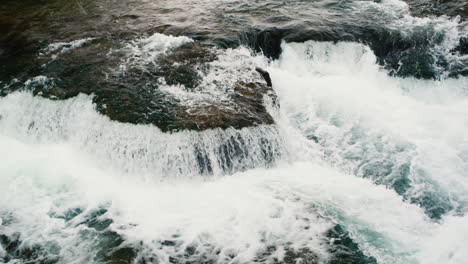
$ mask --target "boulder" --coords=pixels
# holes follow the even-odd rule
[[[265,95],[276,102],[268,72],[261,69],[249,69],[239,72],[239,76],[228,76],[231,84],[213,81],[218,90],[226,91],[228,100],[212,97],[208,102],[202,101],[188,104],[167,91],[167,89],[181,89],[187,93],[205,93],[207,83],[203,83],[203,75],[213,71],[231,69],[220,69],[210,64],[217,60],[222,51],[211,46],[192,41],[156,57],[154,61],[141,63],[138,61],[129,63],[126,52],[114,52],[107,56],[101,55],[110,53],[110,42],[104,39],[96,39],[78,48],[60,54],[52,59],[44,54],[39,59],[43,65],[40,76],[47,76],[47,79],[33,78],[25,88],[31,90],[36,95],[56,100],[68,99],[82,93],[92,95],[97,111],[116,121],[137,124],[153,124],[163,131],[200,130],[231,127],[239,129],[245,127],[273,123],[273,119],[266,109],[263,100]],[[127,69],[121,72],[118,67],[124,63]],[[244,78],[245,72],[256,78]],[[166,90],[160,88],[164,86]]]

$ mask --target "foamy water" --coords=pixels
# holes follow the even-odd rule
[[[218,51],[219,59],[211,63],[213,71],[202,72],[204,89],[187,90],[176,86],[162,86],[162,91],[171,94],[186,105],[213,99],[223,99],[226,92],[209,85],[216,81],[230,85],[232,76],[243,73],[249,81],[252,67],[262,66],[270,72],[281,107],[267,106],[277,124],[250,128],[164,133],[154,126],[125,124],[114,122],[96,112],[90,96],[81,95],[67,100],[57,101],[36,97],[25,91],[12,93],[0,99],[0,235],[19,241],[21,250],[36,249],[34,261],[54,260],[60,263],[98,263],[106,261],[105,255],[117,249],[134,248],[136,261],[167,263],[188,261],[222,263],[273,263],[284,260],[291,251],[302,252],[306,249],[313,253],[316,263],[326,263],[334,257],[328,231],[336,225],[341,226],[364,254],[381,263],[421,264],[444,263],[463,264],[468,258],[468,136],[468,77],[434,80],[392,77],[378,64],[374,53],[365,45],[349,42],[309,42],[302,43],[283,43],[281,58],[270,62],[260,54],[253,54],[245,47]],[[433,48],[446,55],[465,28],[458,21],[445,18],[419,19],[410,17],[407,5],[399,1],[384,1],[383,5],[367,2],[357,3],[358,8],[380,8],[389,16],[419,23],[414,27],[436,27],[447,39]],[[132,42],[124,49],[129,55],[124,67],[141,67],[192,39],[155,34]],[[45,76],[39,76],[25,85],[52,81]],[[0,260],[9,255],[7,246],[4,242],[0,246]],[[454,54],[457,63],[464,59]]]
[[[435,203],[431,206],[452,210],[465,212],[467,183],[467,160],[468,142],[463,132],[468,128],[468,94],[466,90],[468,79],[464,78],[439,81],[427,81],[389,77],[375,63],[376,59],[368,48],[359,44],[343,43],[338,44],[309,42],[304,44],[289,44],[284,46],[284,52],[281,59],[271,67],[275,87],[281,98],[283,113],[289,117],[287,122],[300,129],[305,137],[314,138],[329,162],[339,167],[344,171],[373,179],[415,199],[431,194]]]

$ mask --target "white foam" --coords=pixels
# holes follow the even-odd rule
[[[193,40],[188,37],[184,36],[177,36],[167,35],[156,33],[149,37],[134,40],[129,43],[123,48],[118,52],[124,52],[126,56],[125,62],[120,65],[120,69],[123,73],[130,67],[138,67],[141,69],[145,69],[150,63],[150,66],[155,66],[155,60],[160,56],[166,54],[175,48],[187,43],[193,42]]]
[[[38,85],[45,85],[50,79],[46,76],[44,76],[40,75],[42,76],[37,76],[27,80],[24,84],[25,86]]]
[[[13,210],[18,220],[10,227],[21,231],[27,244],[42,243],[49,241],[54,241],[62,246],[61,254],[66,262],[80,255],[78,263],[93,255],[93,241],[86,242],[78,235],[84,226],[74,226],[82,220],[67,224],[63,220],[49,217],[49,212],[58,212],[77,207],[92,209],[96,206],[111,202],[108,215],[115,221],[111,228],[126,236],[128,243],[143,241],[165,264],[174,249],[162,247],[157,243],[167,239],[181,241],[182,245],[176,249],[182,251],[191,244],[204,244],[208,243],[221,250],[220,259],[234,253],[239,263],[247,263],[253,259],[268,246],[285,246],[284,242],[293,241],[298,246],[307,246],[324,252],[320,235],[330,226],[306,210],[305,205],[292,202],[273,195],[267,190],[268,186],[260,185],[254,173],[215,182],[200,183],[152,184],[137,178],[119,179],[103,170],[95,170],[96,162],[66,145],[26,145],[14,140],[2,136],[0,140],[2,145],[15,150],[7,155],[6,149],[2,148],[1,156],[5,159],[0,168],[3,172],[1,203],[3,210]],[[308,232],[303,232],[304,225],[312,225]],[[69,247],[78,242],[79,248]],[[25,162],[33,167],[24,168]],[[251,206],[253,200],[256,204],[255,208]]]
[[[182,85],[167,85],[164,80],[160,81],[158,89],[172,95],[179,100],[181,104],[188,106],[204,104],[218,104],[222,103],[229,104],[231,99],[229,97],[234,91],[235,86],[241,82],[245,83],[263,81],[260,76],[255,70],[256,67],[267,67],[267,60],[264,56],[258,55],[253,55],[251,50],[245,47],[240,47],[235,49],[231,49],[221,50],[213,48],[212,52],[217,55],[217,59],[211,62],[205,64],[201,67],[193,69],[199,74],[201,81],[196,87],[189,89]]]
[[[422,241],[421,246],[422,250],[417,253],[420,263],[434,264],[439,263],[455,264],[467,262],[466,261],[468,254],[466,249],[468,240],[466,235],[468,232],[468,216],[462,217],[447,217],[444,221],[443,225],[438,226],[434,231],[434,233],[431,238],[425,241]]]
[[[211,182],[150,183],[139,178],[116,178],[110,170],[96,169],[96,161],[90,160],[87,154],[63,144],[25,144],[11,138],[2,136],[0,142],[5,147],[0,150],[3,162],[0,166],[2,173],[0,199],[1,209],[12,211],[17,219],[9,228],[21,231],[26,244],[57,243],[62,248],[59,253],[65,263],[77,263],[91,261],[97,249],[95,242],[79,235],[88,228],[78,223],[84,221],[80,217],[67,223],[61,219],[50,217],[51,212],[60,212],[79,207],[86,211],[107,204],[108,211],[105,216],[115,220],[110,228],[124,236],[130,245],[143,241],[147,255],[155,255],[164,263],[169,263],[169,257],[182,253],[187,247],[195,245],[200,253],[209,256],[218,249],[216,256],[220,262],[228,262],[229,255],[235,255],[233,261],[239,263],[250,263],[269,246],[276,246],[277,252],[266,258],[271,261],[273,257],[281,258],[281,248],[299,249],[307,247],[324,259],[328,259],[327,246],[324,242],[324,233],[335,223],[343,225],[365,253],[373,255],[381,263],[422,263],[431,256],[423,252],[434,247],[429,241],[443,240],[447,246],[431,252],[432,256],[445,261],[450,247],[457,257],[465,251],[458,243],[464,240],[463,232],[456,233],[454,228],[460,228],[459,218],[453,218],[453,224],[431,222],[419,207],[406,203],[393,191],[354,176],[341,173],[334,169],[311,163],[299,163],[273,169],[255,169]],[[159,245],[164,239],[173,241],[179,246],[171,247]]]
[[[326,43],[308,42],[303,44],[284,44],[282,58],[270,68],[275,90],[279,94],[282,114],[286,115],[291,125],[298,128],[305,136],[316,136],[327,160],[349,172],[364,176],[366,167],[376,163],[374,170],[383,168],[387,162],[391,164],[395,175],[380,176],[379,180],[391,185],[393,180],[397,179],[399,166],[409,165],[409,176],[416,193],[426,191],[438,193],[455,205],[462,201],[468,201],[466,191],[468,187],[467,174],[468,162],[465,156],[468,149],[468,142],[463,131],[468,130],[468,97],[466,91],[467,78],[451,79],[437,82],[411,79],[402,79],[390,77],[377,66],[375,57],[369,49],[359,44],[347,43]]]
[[[96,38],[89,37],[91,38],[80,39],[69,42],[60,42],[49,44],[42,52],[47,55],[52,54],[52,59],[56,59],[60,54],[66,53],[74,49],[79,48],[88,43],[94,40]]]

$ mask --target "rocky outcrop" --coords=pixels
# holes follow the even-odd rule
[[[210,62],[217,60],[217,55],[213,48],[195,43],[190,43],[177,48],[168,55],[157,59],[154,67],[145,68],[145,70],[133,69],[124,78],[118,77],[116,81],[120,86],[121,90],[111,91],[112,96],[106,92],[97,93],[95,101],[98,105],[98,110],[102,113],[117,121],[136,123],[148,123],[156,125],[164,131],[191,130],[202,130],[214,128],[239,128],[264,124],[273,124],[273,119],[267,111],[263,102],[264,96],[274,99],[274,92],[262,79],[261,75],[256,75],[258,79],[246,81],[240,76],[231,76],[238,81],[231,87],[225,83],[213,83],[218,90],[225,91],[226,98],[211,97],[210,100],[192,101],[188,104],[182,99],[162,91],[161,86],[189,94],[207,94],[202,74],[213,70]]]
[[[14,83],[7,89],[3,89],[3,95],[18,89],[28,89],[36,95],[56,100],[68,99],[82,93],[92,95],[97,111],[116,121],[138,124],[154,124],[164,131],[199,130],[218,128],[240,128],[265,124],[273,124],[273,120],[266,108],[263,100],[265,96],[273,102],[277,101],[267,72],[254,69],[231,69],[227,66],[212,65],[223,51],[208,45],[204,45],[193,41],[163,52],[150,61],[144,60],[146,54],[135,56],[130,59],[125,48],[110,53],[111,43],[105,39],[93,39],[71,50],[69,44],[62,44],[65,48],[50,54],[43,50],[37,60],[42,65],[36,77],[23,82]],[[211,73],[225,72],[228,82],[217,80],[210,81],[202,80]],[[204,94],[207,100],[193,100],[176,97],[175,92],[191,95]],[[211,96],[207,86],[211,89],[223,91],[224,97]],[[126,70],[121,70],[123,65]],[[250,75],[247,79],[244,75]]]
[[[244,72],[239,72],[238,76],[230,76],[235,82],[214,84],[221,90],[226,90],[226,98],[220,99],[212,97],[208,102],[198,102],[189,105],[166,90],[162,92],[161,87],[178,87],[187,93],[205,93],[202,73],[210,70],[210,63],[217,60],[217,53],[213,43],[227,42],[223,40],[216,40],[222,30],[214,29],[207,32],[185,26],[185,23],[178,23],[173,18],[182,12],[176,8],[154,7],[141,4],[141,9],[130,8],[125,4],[113,3],[106,1],[82,1],[75,3],[52,0],[45,4],[28,1],[24,2],[11,1],[0,7],[0,96],[4,96],[14,91],[25,89],[30,90],[35,95],[57,100],[67,99],[83,93],[92,95],[97,110],[113,120],[137,124],[154,124],[164,131],[191,130],[200,130],[213,128],[242,127],[274,123],[263,103],[263,96],[273,96],[273,92],[252,66],[248,74],[254,73],[257,78],[243,78]],[[196,41],[179,47],[159,56],[149,65],[142,67],[130,67],[121,74],[119,68],[125,61],[126,52],[121,52],[127,43],[155,33],[189,36]],[[165,23],[168,14],[174,23],[169,24]],[[63,48],[49,47],[57,43],[63,44]],[[80,44],[79,40],[91,39]],[[227,46],[239,45],[233,42]]]

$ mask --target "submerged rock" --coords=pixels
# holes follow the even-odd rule
[[[145,46],[142,52],[128,57],[134,47],[111,52],[111,41],[104,39],[94,39],[72,49],[64,44],[66,52],[59,51],[54,54],[41,53],[38,59],[42,66],[38,76],[27,80],[15,89],[28,89],[36,95],[56,100],[68,99],[82,93],[92,95],[97,111],[116,121],[138,124],[152,124],[158,126],[162,131],[201,130],[216,128],[240,128],[264,124],[273,124],[273,120],[263,103],[264,95],[277,102],[268,74],[264,70],[261,76],[252,69],[235,69],[218,62],[221,51],[211,46],[191,41],[177,47],[158,50],[157,44],[149,43],[144,45],[155,45],[154,50],[147,51]],[[196,97],[200,94],[207,98],[200,100],[179,98],[178,93]],[[225,74],[220,78],[211,81],[203,79],[212,75],[216,75]],[[213,90],[223,92],[223,96],[219,97],[212,95]],[[10,88],[1,92],[5,94],[14,90]],[[151,55],[155,58],[150,60],[146,58]],[[262,81],[262,75],[267,82]]]
[[[245,127],[263,124],[272,124],[273,120],[264,105],[263,98],[266,95],[274,96],[273,90],[260,81],[261,77],[257,76],[258,81],[244,81],[242,76],[227,76],[236,80],[233,86],[227,83],[214,81],[207,83],[203,83],[204,74],[209,74],[213,71],[221,71],[230,70],[223,67],[219,68],[210,64],[218,59],[218,55],[213,47],[193,42],[183,45],[173,50],[167,55],[159,57],[154,61],[154,65],[144,65],[143,69],[138,67],[132,68],[122,76],[117,76],[114,80],[116,85],[121,87],[121,92],[108,91],[114,95],[108,96],[107,92],[97,93],[95,100],[101,113],[108,115],[111,119],[123,122],[153,124],[165,131],[188,130],[202,130],[214,128],[226,128],[231,127],[239,129]],[[209,100],[190,100],[186,102],[171,92],[187,94],[187,96],[210,95],[210,91],[206,91],[210,85],[214,85],[216,90],[225,91],[225,98],[210,97]]]

